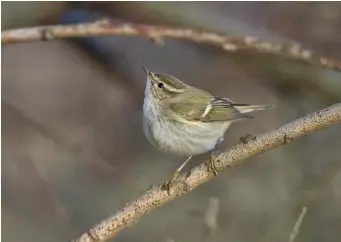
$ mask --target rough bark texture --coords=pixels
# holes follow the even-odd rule
[[[326,57],[309,50],[303,48],[297,43],[274,43],[263,41],[256,37],[235,37],[190,29],[182,28],[177,28],[162,26],[144,25],[131,23],[117,24],[113,23],[107,20],[103,20],[92,23],[65,25],[47,26],[27,28],[3,31],[1,37],[1,44],[7,44],[34,41],[44,41],[67,38],[75,38],[91,36],[117,35],[126,36],[141,36],[150,38],[159,44],[163,44],[163,38],[168,37],[182,39],[198,43],[204,43],[216,46],[228,51],[246,50],[257,51],[281,56],[295,60],[301,61],[323,67],[341,71],[341,60]]]

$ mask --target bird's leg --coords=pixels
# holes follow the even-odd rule
[[[218,172],[216,168],[214,163],[216,154],[219,152],[216,150],[219,144],[223,142],[224,138],[222,136],[217,142],[215,146],[212,150],[210,155],[210,159],[207,164],[208,168],[208,171],[213,173],[215,177],[216,176],[218,175]]]
[[[215,153],[218,151],[212,150],[210,156],[210,158],[207,164],[208,168],[208,171],[213,173],[215,177],[216,176],[218,175],[218,172],[215,166],[214,162],[215,158]]]
[[[169,193],[171,188],[175,181],[179,176],[181,171],[186,165],[190,160],[192,157],[191,155],[174,173],[171,179],[172,180],[170,180],[163,185],[168,192]]]

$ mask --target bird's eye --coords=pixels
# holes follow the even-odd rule
[[[164,86],[163,83],[158,83],[158,87],[161,88],[165,87]]]

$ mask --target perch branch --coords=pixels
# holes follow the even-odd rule
[[[64,25],[46,26],[19,29],[2,31],[1,38],[2,45],[14,43],[34,41],[44,41],[68,38],[74,38],[96,36],[108,36],[112,35],[125,36],[139,36],[149,38],[159,44],[163,44],[163,38],[167,37],[181,39],[198,43],[203,43],[216,46],[228,51],[246,50],[255,51],[277,55],[295,60],[301,61],[323,67],[341,71],[341,60],[331,58],[320,55],[312,51],[303,48],[297,43],[273,43],[262,40],[256,37],[235,37],[209,32],[200,31],[187,28],[176,28],[172,27],[148,25],[129,23],[114,23],[108,20],[102,20],[97,22],[89,23]]]
[[[206,161],[186,173],[182,174],[172,188],[170,196],[161,186],[152,187],[136,200],[131,203],[126,205],[122,210],[96,225],[94,227],[74,241],[81,242],[100,241],[104,241],[115,236],[122,230],[133,225],[140,218],[155,209],[178,197],[183,195],[191,191],[200,185],[214,178],[214,176],[207,168]],[[214,160],[218,172],[227,171],[235,165],[242,163],[245,160],[266,151],[288,143],[293,140],[302,136],[324,129],[333,124],[341,123],[341,102],[329,107],[310,114],[304,117],[289,123],[279,128],[256,137],[250,137],[239,144],[226,151],[215,156]]]

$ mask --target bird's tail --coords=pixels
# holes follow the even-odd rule
[[[265,110],[270,109],[276,107],[273,105],[257,105],[241,104],[233,104],[233,105],[239,112],[243,113],[247,113],[257,111]]]

